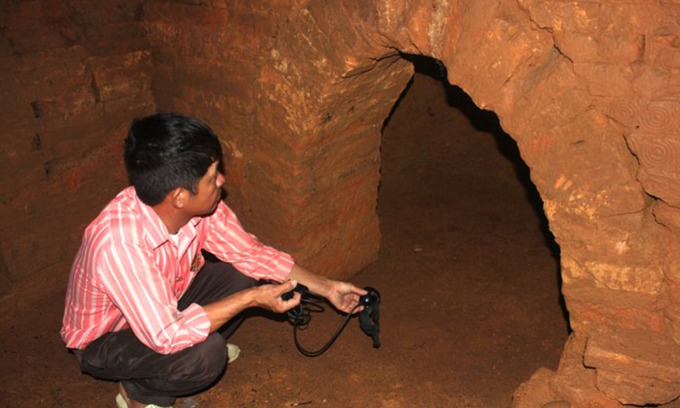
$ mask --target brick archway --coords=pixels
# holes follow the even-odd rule
[[[676,1],[629,2],[520,0],[516,2],[424,0],[407,2],[362,0],[233,2],[221,0],[139,0],[90,5],[83,2],[14,2],[2,8],[0,53],[5,71],[2,152],[4,185],[0,214],[7,235],[0,241],[0,279],[7,287],[39,273],[42,286],[62,280],[85,224],[109,196],[126,183],[118,160],[119,142],[130,118],[156,110],[175,110],[203,118],[224,137],[233,203],[248,228],[257,234],[266,228],[269,241],[294,253],[299,261],[334,277],[356,272],[376,258],[380,238],[375,208],[379,175],[380,127],[412,74],[412,67],[399,53],[431,56],[446,65],[449,82],[462,88],[482,108],[495,111],[503,128],[517,143],[545,205],[545,212],[562,254],[563,291],[574,331],[556,373],[541,372],[526,386],[540,382],[551,385],[553,396],[583,407],[617,407],[623,404],[662,404],[680,395],[680,179],[677,161],[680,154],[679,6]],[[63,232],[65,222],[75,227]]]
[[[399,53],[412,53],[440,59],[447,68],[449,82],[464,89],[480,107],[496,112],[505,131],[516,140],[544,202],[546,215],[562,253],[563,290],[574,330],[557,373],[540,373],[533,381],[550,382],[555,396],[582,406],[612,406],[668,402],[680,394],[680,380],[672,356],[678,356],[678,286],[673,283],[678,260],[673,251],[676,222],[677,174],[670,159],[677,157],[677,89],[658,85],[673,83],[672,41],[659,27],[675,27],[664,8],[647,8],[639,18],[640,5],[619,5],[613,11],[598,4],[523,2],[518,4],[425,2],[407,5],[384,1],[375,8],[363,3],[299,4],[284,9],[267,43],[257,43],[257,63],[251,65],[256,83],[252,124],[258,137],[247,137],[222,129],[235,153],[231,165],[244,208],[272,215],[272,219],[248,220],[255,230],[273,222],[279,226],[275,238],[305,261],[333,276],[360,268],[376,257],[379,235],[374,209],[378,175],[380,125],[413,72]]]

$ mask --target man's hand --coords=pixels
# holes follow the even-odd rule
[[[285,293],[291,291],[297,284],[295,280],[289,280],[280,284],[264,285],[247,289],[202,307],[210,321],[210,332],[215,331],[232,318],[242,311],[250,307],[261,307],[277,313],[283,313],[293,308],[299,304],[302,296],[296,292],[293,297],[287,300],[283,300],[281,296]]]
[[[360,297],[367,294],[367,291],[347,282],[332,280],[322,276],[317,275],[297,265],[294,265],[289,278],[300,282],[307,286],[311,291],[324,297],[339,310],[347,313],[351,312],[354,307],[358,305]],[[364,309],[360,307],[353,311],[358,312]]]
[[[293,308],[299,304],[301,300],[301,294],[295,291],[293,297],[287,300],[283,300],[282,295],[293,290],[298,283],[294,280],[289,280],[279,284],[271,284],[263,285],[253,288],[253,299],[257,306],[278,313],[283,313]]]
[[[324,295],[337,309],[347,313],[351,312],[359,303],[360,297],[367,294],[367,291],[359,288],[348,282],[330,280],[330,287],[327,294]],[[360,312],[364,307],[360,307],[353,311],[355,313]]]

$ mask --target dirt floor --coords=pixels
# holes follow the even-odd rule
[[[381,292],[381,348],[373,349],[370,338],[361,332],[354,318],[328,352],[317,358],[304,357],[296,350],[288,322],[261,315],[248,318],[231,340],[242,348],[242,354],[216,386],[202,394],[179,400],[177,407],[373,407],[386,408],[445,407],[506,408],[514,390],[540,367],[556,368],[569,328],[560,299],[557,250],[544,220],[540,202],[514,144],[494,122],[494,115],[477,111],[464,93],[444,85],[441,79],[418,73],[386,125],[383,146],[383,175],[378,209],[382,225],[383,243],[379,260],[354,278],[356,284],[375,287]],[[38,304],[29,308],[3,303],[3,310],[13,306],[12,319],[3,318],[0,345],[2,359],[0,407],[113,407],[117,385],[81,375],[72,356],[65,351],[59,337],[65,282],[57,282]],[[309,349],[323,344],[340,322],[339,316],[330,311],[314,316],[308,330],[300,334],[300,341]],[[441,75],[434,64],[433,75]]]

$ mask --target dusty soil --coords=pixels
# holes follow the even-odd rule
[[[465,94],[443,84],[435,64],[430,76],[418,73],[384,128],[383,172],[378,209],[382,224],[383,242],[379,260],[354,278],[355,284],[375,286],[381,293],[381,348],[376,349],[352,320],[329,351],[318,358],[306,358],[296,351],[288,322],[258,314],[247,319],[231,340],[242,348],[242,354],[216,386],[202,394],[178,401],[180,407],[381,407],[385,408],[436,407],[498,408],[507,406],[515,389],[540,367],[556,368],[569,328],[560,299],[557,250],[544,220],[540,202],[512,140],[494,122],[495,116],[476,110]],[[66,352],[58,336],[63,302],[65,278],[50,284],[37,282],[33,290],[45,292],[38,303],[23,307],[16,294],[1,304],[4,310],[12,308],[12,318],[3,317],[0,344],[2,359],[0,407],[112,407],[117,385],[81,375],[72,356]],[[322,345],[341,321],[339,316],[330,311],[314,316],[308,330],[299,336],[308,349]]]

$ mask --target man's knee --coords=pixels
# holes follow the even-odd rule
[[[232,264],[220,262],[209,263],[204,266],[204,268],[208,273],[212,275],[209,279],[213,280],[215,283],[219,283],[219,287],[223,288],[226,293],[231,294],[253,287],[255,284],[255,279],[245,275],[237,270]]]
[[[190,369],[185,371],[185,375],[195,381],[208,385],[218,378],[223,372],[225,368],[227,360],[226,342],[223,337],[217,333],[213,333],[207,337],[205,341],[197,344],[192,347],[190,353],[191,357],[184,365]]]
[[[207,263],[199,272],[194,281],[179,301],[178,306],[178,310],[183,310],[193,303],[201,305],[206,305],[224,298],[235,293],[254,286],[255,280],[246,276],[239,272],[230,264],[219,262]]]

